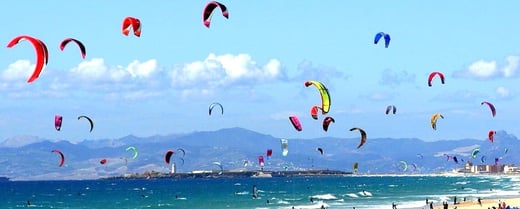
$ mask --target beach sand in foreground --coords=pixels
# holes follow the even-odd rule
[[[497,209],[499,201],[505,202],[507,207],[508,204],[511,208],[515,207],[513,206],[520,207],[520,197],[516,198],[502,199],[481,199],[482,205],[478,205],[480,204],[475,200],[470,200],[465,202],[461,202],[457,205],[453,205],[453,202],[448,202],[449,206],[447,207],[450,209],[457,207],[457,209],[483,209],[492,208],[494,205]],[[438,204],[434,204],[434,208],[437,209],[443,209],[442,203],[436,203]],[[424,207],[427,208],[429,209],[429,205],[428,207]]]

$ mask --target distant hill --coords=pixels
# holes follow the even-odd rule
[[[230,128],[207,132],[194,132],[189,134],[145,137],[128,136],[119,139],[103,140],[88,140],[77,143],[71,143],[67,141],[54,141],[33,137],[15,137],[0,143],[0,176],[5,176],[15,180],[78,179],[93,179],[102,177],[117,176],[127,173],[142,173],[148,171],[168,172],[172,167],[164,162],[164,153],[168,150],[177,151],[170,160],[176,163],[178,172],[190,172],[194,170],[214,170],[218,168],[212,162],[221,162],[225,170],[259,170],[257,157],[261,155],[265,158],[267,148],[273,150],[272,158],[265,160],[264,170],[294,170],[325,169],[351,171],[353,163],[359,162],[359,173],[430,173],[447,171],[461,167],[467,160],[477,164],[493,164],[495,158],[500,158],[500,163],[511,164],[520,162],[520,157],[507,150],[519,147],[520,141],[514,136],[502,131],[497,132],[494,143],[482,140],[468,139],[428,142],[417,139],[404,138],[400,139],[382,138],[369,138],[366,144],[359,149],[356,148],[359,143],[359,138],[335,138],[331,137],[311,139],[289,139],[289,154],[285,157],[281,155],[280,139],[272,136],[241,128]],[[58,168],[59,156],[52,151],[59,148],[65,155],[65,165]],[[138,158],[132,159],[133,151],[124,150],[132,145],[138,149]],[[456,156],[459,160],[458,164],[448,159],[445,155]],[[470,156],[475,147],[481,150],[474,159]],[[404,172],[402,161],[406,162],[409,168]],[[98,162],[105,157],[108,163],[102,165]],[[324,150],[323,156],[316,150],[319,146]],[[186,151],[183,158],[179,147]],[[481,162],[483,155],[485,162]]]

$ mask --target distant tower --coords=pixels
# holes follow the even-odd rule
[[[172,174],[176,173],[176,166],[175,162],[173,162],[171,168],[171,172]]]

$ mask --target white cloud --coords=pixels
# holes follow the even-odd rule
[[[167,81],[166,74],[159,68],[156,59],[151,59],[143,62],[135,60],[126,66],[119,65],[117,66],[111,66],[105,63],[104,59],[99,58],[95,58],[90,60],[82,62],[77,66],[68,71],[67,75],[52,75],[54,76],[49,88],[56,91],[83,92],[95,95],[97,94],[103,98],[111,100],[137,100],[162,96],[167,87]]]
[[[473,63],[468,67],[468,71],[467,72],[469,76],[472,76],[482,78],[486,78],[488,77],[495,76],[498,72],[496,61],[492,61],[488,62],[483,60],[476,61],[478,62]]]
[[[499,98],[505,99],[510,98],[512,97],[512,93],[511,90],[508,89],[504,87],[501,86],[496,89],[496,93]]]
[[[218,56],[214,54],[210,54],[205,60],[185,64],[179,67],[174,68],[171,72],[171,85],[176,88],[195,88],[213,89],[219,87],[227,87],[232,85],[245,86],[250,86],[265,82],[271,82],[285,79],[286,75],[280,61],[273,59],[269,60],[265,65],[259,65],[252,59],[250,55],[244,54],[233,55],[227,54]]]
[[[115,67],[111,67],[105,64],[104,60],[100,58],[95,58],[88,61],[81,62],[77,67],[75,67],[69,71],[72,77],[85,81],[94,82],[120,82],[129,81],[133,78],[148,78],[152,75],[159,70],[157,66],[157,61],[153,59],[143,62],[142,63],[136,60],[135,60],[126,67],[120,66]]]
[[[131,63],[130,63],[126,69],[126,71],[128,71],[132,77],[140,77],[144,78],[151,77],[154,73],[158,71],[157,61],[154,58],[143,63],[138,62],[140,61],[135,60]]]
[[[506,59],[506,64],[503,66],[499,66],[496,61],[491,61],[479,60],[469,65],[468,68],[460,71],[456,71],[454,74],[455,77],[469,78],[480,79],[505,78],[509,78],[516,77],[516,72],[518,68],[520,60],[520,56],[507,56]]]
[[[502,70],[504,77],[508,78],[516,75],[516,71],[517,71],[520,60],[520,57],[518,56],[509,56],[505,59],[507,60],[507,64]]]
[[[12,81],[15,80],[27,80],[34,70],[35,66],[34,64],[31,64],[29,60],[19,60],[14,63],[10,64],[6,70],[2,71],[2,80]]]
[[[34,70],[35,65],[30,63],[30,61],[26,60],[19,60],[9,65],[7,69],[2,71],[0,79],[1,79],[0,84],[0,90],[16,90],[21,89],[27,85],[27,81],[30,76]]]
[[[286,73],[280,61],[273,59],[262,65],[258,64],[247,54],[234,55],[230,54],[220,55],[210,54],[202,61],[196,61],[168,69],[160,67],[157,60],[153,59],[143,61],[135,60],[126,65],[109,65],[103,58],[95,58],[83,61],[69,70],[47,69],[37,80],[30,84],[26,82],[33,70],[34,64],[26,60],[19,60],[12,64],[0,74],[0,90],[4,91],[7,96],[21,98],[25,97],[46,96],[50,97],[67,95],[72,96],[86,93],[93,96],[97,95],[101,98],[114,100],[115,99],[136,100],[146,98],[160,97],[168,91],[180,91],[183,98],[193,97],[194,94],[206,96],[215,95],[223,89],[239,89],[247,91],[260,84],[286,80]]]

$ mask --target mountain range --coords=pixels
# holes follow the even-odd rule
[[[224,170],[259,170],[258,156],[263,156],[265,160],[264,171],[323,169],[353,171],[353,163],[358,163],[358,173],[377,174],[437,173],[463,167],[466,162],[477,164],[494,164],[497,157],[500,164],[513,164],[520,161],[520,157],[508,151],[520,146],[520,140],[504,131],[497,131],[493,141],[478,139],[470,139],[427,141],[414,138],[368,138],[367,142],[358,150],[359,138],[339,138],[329,137],[309,139],[288,139],[288,156],[282,156],[280,138],[241,128],[227,128],[214,131],[204,131],[185,134],[160,135],[147,137],[128,136],[117,139],[108,139],[86,140],[75,143],[59,140],[51,140],[30,136],[20,136],[7,139],[0,143],[0,175],[16,180],[94,179],[133,173],[142,173],[151,171],[170,172],[172,164],[166,164],[164,157],[166,150],[176,151],[170,162],[175,164],[176,172],[187,172],[219,169],[213,162],[220,162]],[[57,149],[62,151],[65,157],[65,164],[60,167],[60,156],[50,151]],[[126,150],[131,146],[135,147],[138,155],[133,159],[134,150]],[[481,151],[473,159],[472,154],[476,147]],[[273,155],[267,158],[266,153],[271,148]],[[106,164],[100,164],[101,159],[107,159]],[[453,159],[454,155],[458,160],[457,164]],[[323,154],[316,150],[322,148]],[[180,149],[185,151],[184,155]]]

